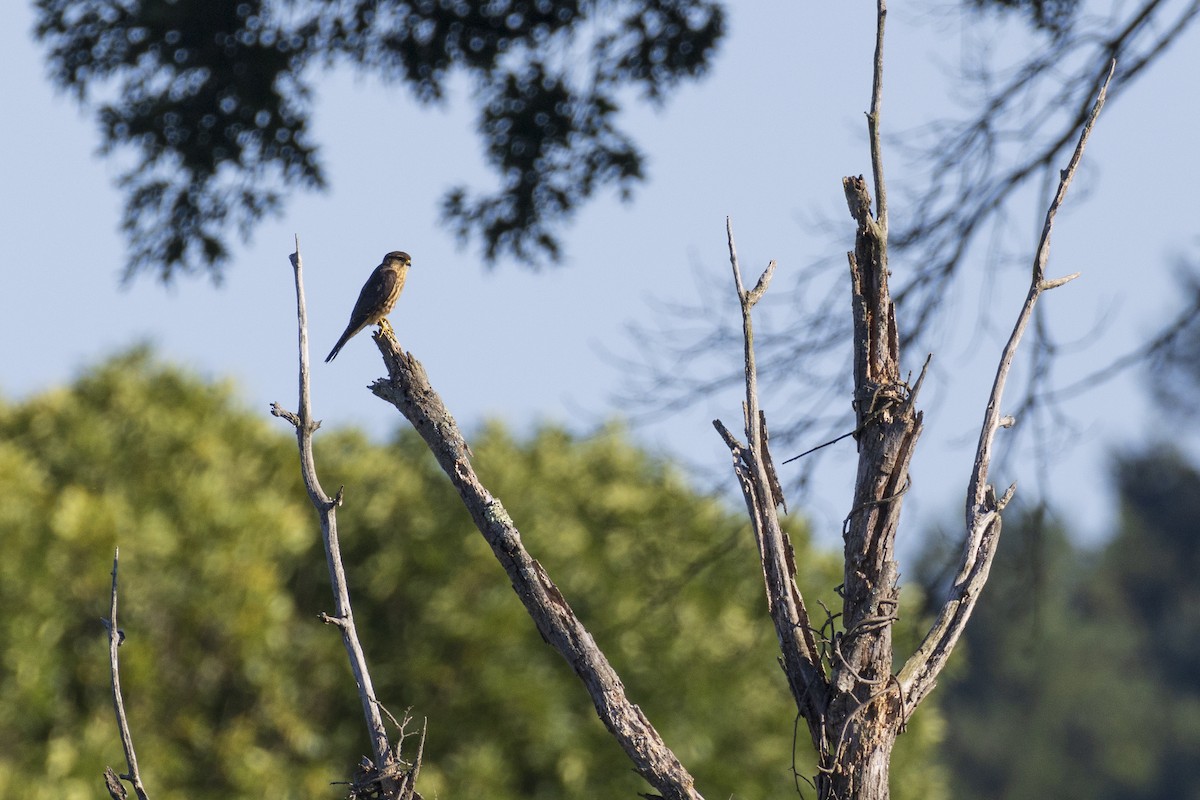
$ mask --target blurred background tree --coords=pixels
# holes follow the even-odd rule
[[[341,641],[315,618],[331,602],[315,517],[300,484],[294,439],[279,425],[240,406],[228,384],[201,380],[138,349],[94,367],[69,387],[0,408],[0,508],[3,683],[0,687],[0,797],[95,798],[101,791],[100,770],[121,757],[109,695],[104,630],[112,547],[122,546],[122,680],[144,778],[156,798],[333,797],[367,746]],[[741,514],[690,488],[680,471],[632,446],[618,427],[608,427],[585,439],[548,426],[521,440],[493,424],[473,438],[479,471],[521,524],[526,543],[553,574],[643,707],[710,796],[765,797],[791,793],[794,710],[777,660],[777,644],[765,610],[757,555]],[[379,693],[398,717],[407,709],[430,722],[420,789],[426,796],[551,797],[628,797],[646,789],[602,726],[571,671],[539,638],[493,557],[420,440],[407,430],[381,446],[353,429],[318,433],[318,465],[326,483],[347,487],[339,519],[356,614]],[[897,798],[945,798],[946,775],[935,763],[943,728],[935,706],[926,707],[900,741],[895,769]],[[800,519],[789,520],[804,590],[833,604],[839,556],[813,549]],[[915,613],[898,628],[899,647],[911,648],[920,629]],[[795,754],[802,775],[814,770],[806,748]]]
[[[1090,800],[1141,798],[1157,800],[1200,796],[1200,639],[1200,550],[1195,521],[1200,513],[1200,472],[1173,448],[1159,445],[1114,458],[1114,478],[1121,501],[1121,515],[1111,540],[1094,550],[1072,544],[1066,532],[1035,512],[1006,527],[984,601],[973,616],[955,672],[941,687],[944,712],[951,731],[942,750],[953,777],[954,796],[974,798],[1022,798],[1046,796]],[[936,546],[927,551],[921,573],[935,598],[945,554]]]

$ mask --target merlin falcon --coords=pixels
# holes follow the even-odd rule
[[[391,312],[403,288],[411,260],[410,254],[400,251],[394,251],[386,254],[365,283],[355,304],[346,329],[326,359],[326,364],[334,359],[349,339],[368,326],[378,324],[382,328],[391,328],[385,316]]]

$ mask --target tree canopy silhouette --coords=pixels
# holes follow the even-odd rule
[[[633,89],[651,103],[661,103],[676,84],[705,73],[725,29],[724,10],[716,0],[512,0],[482,3],[447,0],[312,0],[280,3],[263,0],[182,0],[148,3],[125,0],[38,0],[36,34],[46,46],[53,81],[97,112],[103,154],[130,147],[137,158],[118,180],[126,196],[122,225],[129,243],[126,278],[147,270],[167,281],[180,272],[207,272],[218,278],[229,256],[227,241],[231,228],[247,237],[262,216],[279,210],[287,190],[323,188],[327,179],[309,129],[312,66],[345,63],[407,87],[422,104],[445,103],[445,81],[458,69],[471,76],[486,161],[500,176],[499,190],[487,195],[458,185],[442,199],[443,216],[461,237],[480,237],[490,263],[505,253],[534,264],[561,256],[556,227],[602,186],[613,185],[626,197],[643,177],[643,154],[616,123],[622,90]]]

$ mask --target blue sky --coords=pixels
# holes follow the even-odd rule
[[[3,294],[0,298],[0,337],[7,345],[0,367],[0,395],[11,401],[68,381],[91,363],[140,341],[152,341],[165,358],[238,383],[244,401],[265,414],[271,400],[295,407],[295,298],[287,256],[298,233],[305,261],[313,353],[315,413],[328,425],[359,425],[381,437],[405,422],[364,388],[383,371],[367,336],[353,340],[331,366],[320,363],[343,328],[361,283],[386,250],[405,249],[415,257],[407,288],[391,318],[402,344],[422,360],[453,413],[468,429],[491,417],[524,428],[549,419],[584,430],[623,412],[613,398],[629,385],[622,369],[603,353],[637,358],[630,324],[654,327],[655,301],[695,302],[699,284],[729,279],[723,219],[733,217],[742,264],[753,276],[774,257],[782,284],[818,258],[841,258],[853,241],[839,182],[844,175],[870,173],[863,116],[869,97],[874,3],[731,3],[729,35],[709,78],[681,89],[660,112],[630,105],[624,121],[649,158],[649,179],[628,205],[607,194],[581,211],[564,233],[566,265],[535,274],[506,262],[490,272],[437,221],[437,201],[452,184],[487,186],[465,83],[460,81],[446,108],[420,108],[403,92],[341,70],[318,79],[313,137],[321,146],[331,188],[324,194],[295,193],[280,216],[259,226],[249,244],[239,244],[222,286],[187,278],[167,288],[148,278],[120,287],[124,253],[118,227],[122,198],[112,183],[119,167],[96,157],[96,123],[47,83],[41,53],[32,42],[30,4],[21,1],[0,30],[5,63],[0,79],[5,105],[17,110],[0,129]],[[1056,332],[1074,345],[1062,356],[1062,381],[1091,372],[1173,311],[1167,263],[1198,245],[1192,194],[1200,169],[1192,139],[1195,90],[1186,78],[1200,73],[1195,30],[1134,91],[1106,110],[1086,157],[1088,166],[1056,227],[1050,275],[1081,271],[1084,277],[1044,299]],[[908,502],[908,524],[956,523],[996,357],[1027,287],[1020,274],[990,276],[986,296],[966,288],[936,359],[941,368],[925,389],[926,429]],[[1172,428],[1145,404],[1134,374],[1064,404],[1080,431],[1073,446],[1053,455],[1046,490],[1066,522],[1088,536],[1104,531],[1111,516],[1105,453]],[[884,125],[893,132],[951,112],[948,71],[974,43],[951,14],[939,19],[896,3],[889,18]],[[723,468],[729,457],[709,423],[717,415],[736,428],[738,396],[718,396],[636,431],[654,449]],[[831,452],[809,494],[791,504],[810,509],[823,541],[834,542],[849,501],[853,446]],[[1023,455],[994,480],[1033,489],[1033,460]],[[1039,201],[1011,226],[1032,248],[1045,206]],[[888,161],[893,223],[906,212],[896,204],[906,173],[894,156]],[[985,301],[1004,324],[976,333],[972,322]],[[818,233],[811,219],[842,220],[841,232]],[[906,368],[918,369],[925,353],[906,353]],[[766,408],[778,428],[791,410]]]

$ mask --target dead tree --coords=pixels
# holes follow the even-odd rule
[[[880,141],[885,0],[878,0],[873,87],[868,122],[875,202],[863,176],[844,178],[843,189],[856,229],[854,249],[848,255],[853,336],[853,403],[859,462],[850,508],[843,525],[844,567],[840,629],[814,626],[797,583],[794,551],[776,510],[784,500],[768,448],[766,415],[759,403],[752,311],[767,291],[776,266],[772,261],[752,289],[744,285],[731,224],[727,223],[728,250],[743,323],[745,390],[743,442],[718,420],[713,422],[730,449],[760,557],[767,599],[792,697],[808,728],[818,759],[817,794],[821,799],[882,800],[888,797],[890,757],[897,736],[934,685],[980,597],[999,541],[1002,511],[1015,492],[1015,484],[998,496],[988,477],[996,433],[1014,422],[999,411],[1013,358],[1040,296],[1076,277],[1045,278],[1051,230],[1105,98],[1113,67],[1098,94],[1048,210],[1032,268],[1028,293],[999,361],[968,482],[963,553],[957,575],[924,641],[897,671],[893,664],[892,629],[897,617],[900,592],[894,546],[904,496],[910,487],[909,466],[922,430],[922,413],[915,407],[926,367],[911,384],[902,373],[899,326],[889,289],[887,200]],[[470,447],[418,361],[401,349],[390,326],[382,326],[374,336],[389,374],[370,386],[374,394],[392,404],[412,423],[442,467],[545,641],[558,651],[583,683],[600,718],[641,775],[661,797],[671,800],[701,800],[693,779],[640,708],[628,697],[621,679],[544,568],[525,548],[517,525],[474,472]],[[336,512],[343,494],[329,497],[317,482],[311,439],[317,427],[309,406],[306,316],[298,245],[295,267],[300,345],[300,406],[295,414],[275,405],[272,411],[295,426],[306,488],[319,514],[334,593],[335,613],[321,617],[341,631],[363,707],[373,751],[350,790],[357,797],[415,798],[422,753],[420,745],[411,765],[401,757],[400,746],[389,741],[356,630],[337,541]],[[125,797],[124,779],[144,796],[123,711],[117,668],[116,563],[114,558],[110,643],[114,701],[130,771],[128,775],[106,774],[112,797]]]
[[[769,610],[778,637],[784,669],[797,710],[805,720],[818,758],[817,792],[820,798],[886,799],[891,751],[907,720],[933,688],[981,593],[999,540],[1002,510],[1012,497],[1015,484],[998,497],[988,478],[995,435],[1013,421],[999,411],[1014,356],[1040,295],[1076,277],[1045,278],[1051,230],[1058,209],[1073,178],[1108,88],[1105,80],[1047,213],[1026,298],[999,362],[968,483],[964,543],[959,573],[924,641],[898,671],[893,666],[892,627],[897,618],[899,591],[894,545],[904,495],[910,486],[909,465],[922,429],[922,415],[915,405],[926,369],[911,384],[902,373],[898,324],[889,289],[887,200],[880,141],[885,1],[878,0],[873,89],[868,121],[876,211],[868,181],[860,176],[843,179],[843,190],[856,227],[855,248],[848,255],[854,340],[853,378],[859,464],[850,509],[843,526],[845,559],[840,629],[826,639],[812,622],[795,577],[794,552],[776,511],[784,499],[768,449],[766,417],[759,404],[751,311],[767,290],[776,265],[772,262],[752,289],[744,286],[731,225],[727,225],[728,249],[743,321],[745,367],[744,444],[719,421],[714,423],[730,448],[760,554]],[[396,406],[424,439],[506,573],[544,640],[561,654],[585,686],[601,719],[647,782],[664,798],[701,798],[691,776],[638,706],[627,696],[621,680],[544,568],[525,548],[516,524],[475,473],[468,443],[415,357],[401,349],[390,326],[374,334],[389,375],[371,385],[372,393]]]
[[[805,720],[818,756],[817,794],[821,798],[879,799],[888,797],[889,761],[895,740],[920,702],[933,688],[981,593],[999,540],[1002,510],[1014,494],[1015,483],[999,497],[987,478],[996,432],[1014,421],[1000,414],[1004,388],[1015,353],[1040,294],[1076,278],[1045,279],[1051,229],[1106,94],[1108,79],[1096,99],[1047,213],[1027,295],[1001,357],[986,409],[967,492],[964,546],[958,574],[925,640],[897,672],[893,667],[892,627],[897,618],[899,590],[894,548],[903,497],[910,485],[909,464],[922,429],[922,414],[915,405],[926,368],[912,385],[902,376],[898,324],[889,290],[887,201],[880,141],[885,0],[878,0],[873,89],[868,121],[876,210],[873,214],[868,182],[861,176],[844,178],[843,188],[856,231],[854,250],[848,253],[854,344],[853,374],[858,466],[851,507],[843,523],[844,557],[841,628],[828,639],[819,639],[794,578],[793,551],[775,510],[782,498],[767,446],[766,419],[759,405],[751,310],[765,292],[776,267],[773,261],[751,291],[744,287],[731,226],[727,226],[729,253],[742,314],[745,350],[744,444],[718,420],[713,422],[729,446],[762,558],[769,607],[783,655],[782,662],[798,710]]]

